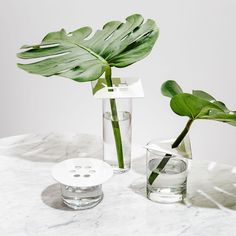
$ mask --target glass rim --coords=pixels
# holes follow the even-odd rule
[[[151,154],[159,156],[163,158],[169,158],[169,157],[165,155],[169,153],[160,150],[160,151],[149,148],[148,147],[149,145],[154,144],[159,144],[165,142],[174,142],[176,140],[176,136],[175,138],[171,137],[172,138],[156,138],[149,141],[146,145],[146,149],[147,153],[151,153]],[[176,158],[174,157],[188,159],[192,159],[192,155],[188,156],[189,155],[185,156],[183,153],[183,155],[180,153],[176,153],[170,152],[171,158]],[[190,139],[188,134],[184,139],[185,140],[187,139],[190,143]],[[176,149],[177,148],[173,148],[174,152]]]
[[[172,141],[176,140],[173,138],[165,139],[167,138],[162,139],[164,138],[156,138],[151,140],[145,145],[148,146],[151,144],[160,143],[162,141],[166,141],[171,140],[169,141],[174,140]],[[146,148],[147,151],[155,155],[157,155],[165,157],[165,156],[164,152],[162,152],[148,148]],[[172,157],[174,157],[173,155]]]

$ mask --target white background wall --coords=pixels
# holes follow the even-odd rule
[[[101,102],[91,97],[90,84],[80,84],[67,79],[56,77],[46,78],[26,73],[16,67],[17,58],[15,54],[19,51],[20,46],[24,44],[38,43],[46,33],[64,28],[71,31],[82,26],[89,25],[94,29],[101,28],[104,23],[110,20],[124,20],[125,17],[134,13],[140,13],[146,18],[152,18],[156,20],[160,30],[160,37],[151,55],[142,61],[123,69],[114,69],[113,74],[117,76],[137,76],[142,78],[145,91],[145,99],[134,100],[133,133],[134,142],[142,144],[156,137],[166,137],[175,135],[181,131],[187,118],[178,117],[170,110],[167,98],[161,96],[159,87],[165,80],[172,79],[177,80],[184,90],[201,89],[208,91],[217,98],[224,101],[232,109],[236,110],[236,13],[236,1],[232,0],[157,0],[133,1],[121,0],[117,1],[103,0],[96,1],[62,0],[0,0],[0,24],[1,28],[0,45],[1,58],[0,69],[0,133],[1,137],[33,132],[75,132],[96,134],[101,136],[102,131],[101,108]],[[225,124],[207,121],[198,121],[193,126],[191,132],[192,145],[195,159],[209,159],[236,165],[236,155],[235,151],[236,139],[236,128]]]

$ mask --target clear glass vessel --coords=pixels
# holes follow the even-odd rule
[[[92,208],[102,201],[103,198],[102,185],[100,185],[89,187],[77,187],[69,186],[62,184],[61,185],[61,189],[62,199],[65,204],[71,208],[80,210]]]
[[[189,168],[192,155],[191,152],[191,147],[188,135],[181,144],[175,149],[170,148],[175,139],[171,139],[163,141],[158,140],[154,140],[148,143],[148,146],[154,149],[147,149],[147,161],[146,165],[147,181],[147,196],[150,200],[161,203],[173,203],[182,201],[185,198],[187,189],[187,181]],[[154,150],[156,148],[159,150]]]
[[[103,99],[103,150],[104,160],[113,167],[114,173],[123,173],[129,170],[131,166],[131,151],[132,129],[132,99],[120,98],[122,99]]]

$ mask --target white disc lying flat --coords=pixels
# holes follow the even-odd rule
[[[69,159],[61,162],[55,165],[52,169],[52,176],[56,181],[65,185],[79,187],[89,187],[99,185],[107,181],[113,174],[113,170],[111,166],[105,162],[97,159],[89,158],[72,158],[74,159]]]

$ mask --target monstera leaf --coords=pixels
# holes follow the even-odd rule
[[[183,93],[179,85],[174,81],[166,81],[162,86],[162,94],[166,96],[171,97],[170,105],[172,110],[177,114],[181,116],[186,116],[190,118],[190,120],[203,119],[213,120],[227,123],[231,125],[236,125],[236,116],[235,112],[231,111],[227,108],[223,102],[217,101],[214,97],[207,93],[203,91],[199,90],[193,90],[192,94],[187,93]]]
[[[161,88],[161,91],[163,95],[171,98],[170,105],[172,110],[177,114],[181,116],[185,116],[190,117],[186,125],[183,130],[173,143],[172,148],[180,147],[184,139],[188,133],[193,122],[198,119],[204,119],[217,121],[224,122],[236,126],[236,113],[228,109],[223,102],[217,101],[214,97],[207,93],[203,91],[199,90],[193,90],[192,94],[188,93],[184,93],[181,88],[174,80],[169,80],[164,82]],[[170,154],[166,153],[165,157],[163,158],[157,166],[154,171],[153,170],[148,178],[149,184],[152,185],[155,180],[173,156]]]
[[[107,67],[126,67],[146,57],[150,52],[158,36],[158,29],[154,21],[149,19],[145,23],[142,16],[137,13],[126,18],[126,22],[114,21],[109,22],[106,24],[91,37],[92,29],[89,27],[84,27],[67,34],[64,28],[60,31],[47,34],[39,45],[26,45],[21,48],[26,50],[16,55],[22,59],[39,59],[35,62],[32,62],[28,64],[17,64],[20,68],[31,73],[38,74],[45,76],[49,76],[56,75],[69,78],[81,82],[96,80],[103,74]]]

